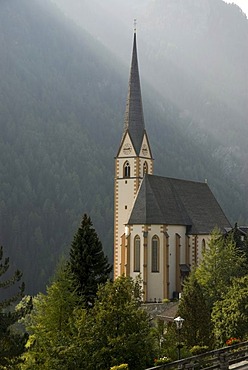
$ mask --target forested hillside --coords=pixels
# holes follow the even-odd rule
[[[139,55],[141,60],[142,79],[148,81],[161,95],[161,105],[165,111],[169,109],[168,103],[175,107],[184,119],[175,120],[174,124],[185,131],[188,135],[199,143],[214,143],[210,160],[220,159],[228,175],[234,177],[236,167],[240,166],[237,180],[244,190],[248,185],[247,144],[248,128],[247,124],[248,108],[248,21],[246,16],[236,4],[227,4],[222,0],[118,0],[94,0],[90,2],[77,0],[54,0],[68,16],[93,35],[126,62],[128,59],[133,18],[138,18]]]
[[[121,116],[120,79],[103,49],[86,34],[82,36],[78,34],[76,29],[69,29],[65,22],[61,22],[46,10],[44,1],[17,0],[19,1],[5,1],[1,4],[0,21],[0,45],[2,51],[0,61],[1,86],[0,147],[0,237],[7,254],[24,273],[28,291],[34,292],[42,287],[52,273],[59,256],[70,242],[84,212],[91,214],[95,224],[102,233],[106,218],[108,227],[104,229],[105,240],[111,240],[112,210],[112,174],[114,150],[110,150],[113,142],[119,141],[119,132],[117,126]],[[111,255],[111,246],[107,248]]]
[[[81,30],[65,17],[47,0],[5,0],[1,2],[0,23],[0,76],[1,82],[0,107],[0,241],[14,265],[23,271],[28,293],[35,293],[39,290],[43,290],[60,256],[68,251],[68,247],[84,213],[89,213],[103,243],[106,253],[112,258],[114,157],[121,138],[129,69],[122,65],[117,58],[85,31]],[[181,112],[171,101],[165,105],[163,95],[146,81],[141,74],[144,100],[145,120],[155,160],[155,172],[163,175],[202,180],[207,178],[213,191],[231,220],[247,220],[247,209],[244,204],[244,191],[237,180],[240,173],[241,162],[230,153],[229,160],[231,177],[221,156],[215,155],[220,141],[205,133],[199,138],[184,128],[195,124],[194,120]],[[130,38],[130,54],[132,41]]]

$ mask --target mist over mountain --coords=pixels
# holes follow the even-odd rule
[[[227,5],[218,0],[197,2],[192,0],[174,1],[118,1],[118,7],[114,0],[70,1],[61,0],[57,3],[46,0],[5,0],[1,3],[0,22],[0,46],[2,51],[0,61],[1,92],[0,105],[0,240],[15,266],[23,271],[28,294],[43,290],[61,255],[68,253],[69,245],[84,213],[89,213],[110,259],[112,255],[113,235],[113,194],[114,160],[122,135],[132,42],[132,18],[129,23],[130,11],[140,13],[142,21],[138,33],[138,46],[145,120],[155,162],[155,174],[203,181],[207,178],[211,188],[231,221],[248,222],[248,209],[244,201],[247,182],[246,146],[247,88],[245,71],[247,67],[247,48],[243,46],[247,35],[247,21],[237,7]],[[228,30],[222,25],[231,24]]]
[[[246,135],[248,130],[247,121],[248,107],[247,103],[248,89],[248,51],[247,47],[248,35],[248,20],[239,7],[233,4],[227,4],[221,0],[162,0],[132,1],[94,0],[89,3],[76,0],[58,0],[60,5],[73,20],[86,29],[114,52],[127,61],[128,50],[133,17],[138,19],[139,54],[141,62],[141,70],[145,79],[165,97],[165,107],[168,100],[176,105],[181,112],[197,123],[193,128],[216,137],[227,153],[232,152],[246,161],[247,155]],[[191,126],[185,128],[192,130]]]

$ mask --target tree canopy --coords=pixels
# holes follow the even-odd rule
[[[26,327],[29,334],[29,338],[26,344],[26,351],[23,356],[24,362],[21,369],[65,369],[69,369],[65,363],[66,351],[67,351],[69,338],[71,334],[70,325],[70,318],[72,317],[75,306],[78,301],[78,297],[73,289],[71,277],[64,266],[60,266],[52,283],[47,288],[46,294],[40,293],[33,300],[33,309],[31,313],[25,320]]]
[[[227,238],[222,237],[220,231],[215,230],[212,235],[208,247],[203,254],[203,258],[199,266],[195,272],[197,280],[205,291],[205,297],[207,297],[211,308],[213,303],[223,298],[229,288],[234,277],[239,277],[245,274],[246,268],[246,259],[245,257],[236,246],[235,242],[231,233]]]
[[[34,300],[34,308],[26,322],[30,334],[23,357],[24,362],[22,366],[22,370],[35,369],[62,369],[109,370],[111,366],[128,363],[130,370],[139,370],[152,364],[154,356],[154,339],[151,333],[150,320],[148,314],[141,309],[141,293],[139,281],[134,281],[130,278],[120,277],[114,282],[109,281],[99,287],[95,304],[93,308],[89,310],[79,306],[77,293],[71,290],[71,282],[67,274],[66,270],[62,270],[55,281],[48,287],[47,294],[39,294]]]
[[[216,301],[213,307],[212,318],[214,325],[214,332],[216,343],[220,346],[224,345],[229,338],[234,337],[243,340],[248,338],[248,317],[247,313],[248,305],[248,275],[239,278],[233,279],[232,283],[224,297],[220,300]]]
[[[188,348],[190,348],[197,345],[202,346],[207,346],[212,349],[213,343],[212,327],[211,318],[211,312],[205,296],[204,291],[201,285],[197,280],[194,270],[190,275],[188,279],[185,283],[183,292],[182,297],[179,303],[178,311],[180,316],[184,318],[183,333],[183,337],[186,344]]]
[[[139,370],[153,364],[154,352],[154,339],[151,333],[150,319],[147,313],[141,309],[141,301],[142,295],[139,282],[127,277],[120,277],[113,282],[108,281],[107,283],[99,288],[95,305],[89,312],[88,316],[81,312],[76,321],[75,326],[79,335],[76,339],[75,343],[78,349],[78,353],[83,349],[83,354],[88,353],[87,360],[87,364],[84,368],[88,370],[109,370],[111,366],[127,363],[130,370]],[[84,332],[87,324],[87,333]]]

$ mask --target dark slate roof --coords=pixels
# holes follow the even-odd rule
[[[222,231],[226,228],[231,226],[207,184],[198,182],[169,178],[152,175],[145,175],[138,192],[135,201],[128,223],[129,224],[155,224],[178,225],[184,225],[188,227],[187,229],[189,234],[210,234],[216,226]]]
[[[124,126],[124,134],[128,130],[135,149],[137,154],[139,154],[142,142],[145,127],[144,122],[142,102],[140,83],[138,64],[137,54],[136,37],[136,33],[134,33],[133,49],[131,67],[127,100],[126,104],[126,108]]]
[[[247,235],[248,233],[248,226],[242,226],[238,227],[240,231]]]

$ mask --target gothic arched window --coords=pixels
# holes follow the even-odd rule
[[[152,272],[159,272],[159,238],[157,236],[153,236],[152,241],[152,267]]]
[[[148,166],[147,162],[144,162],[143,167],[143,176],[148,173]]]
[[[139,236],[135,236],[134,241],[134,271],[136,272],[140,272],[140,238]]]
[[[124,177],[130,177],[130,165],[128,161],[126,161],[124,165]]]

